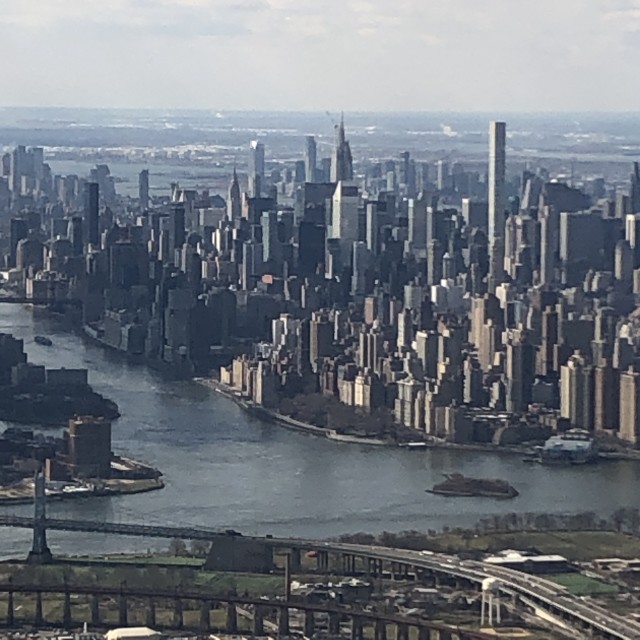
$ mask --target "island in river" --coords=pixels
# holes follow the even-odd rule
[[[466,477],[458,473],[452,474],[445,474],[445,480],[427,491],[434,494],[455,497],[489,497],[501,499],[510,499],[519,495],[518,491],[506,481],[498,479],[485,479]]]
[[[164,488],[161,471],[141,462],[113,454],[111,450],[110,422],[90,417],[71,420],[69,426],[62,437],[46,435],[27,428],[13,426],[6,429],[0,436],[0,504],[16,504],[32,502],[34,493],[34,475],[44,471],[46,496],[50,499],[56,500],[139,493]],[[94,441],[93,451],[89,461],[85,457],[88,441]],[[72,447],[69,442],[73,439],[85,441]],[[82,449],[85,453],[81,455],[75,449]]]
[[[120,416],[119,409],[116,403],[96,392],[89,385],[79,384],[51,385],[42,384],[34,386],[0,386],[0,420],[15,423],[56,427],[65,425],[74,415],[89,415],[114,420]]]
[[[50,369],[28,362],[23,341],[15,338],[10,334],[0,333],[0,420],[15,423],[49,426],[65,426],[72,417],[79,415],[88,415],[113,420],[121,416],[116,403],[95,392],[89,384],[87,369]]]

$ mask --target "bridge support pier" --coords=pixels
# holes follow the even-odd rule
[[[316,555],[317,571],[323,573],[328,572],[329,568],[329,556],[328,552],[323,550],[319,550]]]
[[[34,624],[35,627],[40,628],[44,625],[43,611],[42,606],[42,595],[40,591],[35,594],[35,601]]]
[[[375,625],[374,640],[387,640],[387,631],[386,624],[383,620],[378,620]]]
[[[8,594],[7,604],[6,619],[6,627],[13,627],[15,622],[14,611],[14,596],[13,591],[9,591]]]
[[[280,638],[288,636],[290,632],[289,627],[289,612],[287,607],[281,607],[278,611],[278,637]]]
[[[383,561],[373,558],[369,558],[367,561],[367,568],[368,574],[372,577],[377,577],[383,574]]]
[[[334,613],[329,613],[329,635],[336,636],[340,634],[340,614]]]
[[[92,626],[97,627],[101,626],[100,605],[100,601],[98,595],[93,595],[91,599],[91,622]]]
[[[292,548],[289,555],[290,567],[290,571],[298,573],[302,570],[301,552],[300,548]]]
[[[396,630],[396,640],[409,640],[409,630],[408,625],[398,623]]]
[[[342,564],[343,574],[351,576],[355,574],[355,556],[348,554],[342,554]]]
[[[119,626],[124,627],[128,626],[128,607],[127,598],[124,593],[120,593],[119,598]]]
[[[238,628],[237,616],[237,612],[235,604],[229,603],[226,610],[227,615],[226,618],[226,632],[229,634],[237,634]]]
[[[405,565],[395,562],[391,562],[391,572],[392,580],[397,581],[404,579],[406,569]]]
[[[200,629],[204,631],[210,631],[211,626],[210,621],[210,615],[211,603],[208,601],[204,600],[201,602],[200,615]]]
[[[314,634],[315,630],[315,620],[313,611],[305,611],[304,631],[304,635],[308,638],[312,638]]]
[[[431,630],[425,627],[420,627],[418,631],[418,640],[432,640],[432,635]]]
[[[69,589],[65,587],[64,597],[62,626],[66,629],[71,629],[73,625],[71,610],[71,601]]]
[[[179,630],[183,628],[183,604],[181,598],[175,598],[174,603],[173,620],[174,628],[179,629]]]
[[[264,610],[260,607],[255,607],[254,610],[253,620],[252,635],[255,637],[259,637],[264,636]]]
[[[155,601],[153,598],[149,598],[148,604],[146,612],[146,623],[148,627],[153,628],[156,626],[156,614]]]
[[[351,621],[351,631],[350,636],[351,640],[363,640],[363,626],[362,621],[359,617],[354,616]]]

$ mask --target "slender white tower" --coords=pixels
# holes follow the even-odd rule
[[[489,176],[489,190],[488,233],[490,244],[496,237],[504,237],[506,201],[505,194],[506,166],[506,123],[493,121],[490,125]]]

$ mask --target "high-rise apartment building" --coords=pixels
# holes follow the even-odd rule
[[[561,369],[560,391],[561,395],[561,416],[569,420],[572,427],[589,430],[593,429],[593,370],[582,355],[575,352]]]
[[[631,181],[630,194],[629,196],[631,212],[634,213],[640,213],[640,163],[634,161],[633,166],[633,171],[631,175]]]
[[[312,183],[316,181],[317,150],[316,142],[314,136],[307,136],[305,140],[305,156],[304,160],[305,166],[305,181]]]
[[[260,197],[264,186],[265,168],[265,149],[263,143],[253,140],[250,144],[249,167],[249,192],[252,197]]]
[[[85,184],[85,220],[87,231],[87,237],[88,243],[96,247],[100,245],[99,205],[99,184],[95,182],[90,182]]]
[[[146,168],[140,172],[139,177],[139,206],[141,211],[147,210],[149,206],[149,172]]]
[[[635,445],[640,441],[640,373],[631,367],[620,375],[620,409],[619,434],[620,438]]]
[[[489,179],[489,210],[488,214],[489,240],[491,244],[495,238],[504,236],[506,201],[505,183],[506,179],[506,123],[493,121],[490,125]]]

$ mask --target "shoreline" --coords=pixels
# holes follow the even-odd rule
[[[193,382],[209,389],[230,400],[250,415],[289,430],[345,444],[358,444],[372,446],[382,446],[412,450],[439,449],[496,454],[506,456],[527,456],[530,447],[501,447],[477,443],[465,444],[459,444],[437,441],[417,440],[413,442],[398,442],[337,433],[332,430],[301,422],[287,416],[260,406],[244,398],[239,392],[212,378],[193,377]],[[620,461],[640,462],[640,451],[606,451],[601,453],[593,464]]]
[[[292,431],[326,439],[345,444],[358,444],[370,446],[380,446],[419,450],[430,449],[440,449],[466,451],[474,451],[480,453],[491,453],[506,456],[528,456],[531,447],[514,446],[504,447],[479,443],[458,444],[437,440],[418,440],[411,442],[399,442],[338,433],[334,430],[330,430],[310,424],[301,422],[287,416],[254,404],[236,391],[212,378],[189,376],[189,380],[213,391],[232,401],[250,415]],[[134,357],[110,345],[93,333],[87,325],[80,324],[72,333],[105,351],[116,354],[131,364],[141,365],[172,379],[186,379],[171,373],[161,363],[153,362],[143,355]],[[640,462],[640,450],[600,451],[596,462],[608,462],[623,461]]]
[[[353,444],[362,444],[370,446],[400,446],[399,444],[384,440],[338,433],[334,430],[327,429],[299,421],[277,412],[267,409],[248,400],[227,386],[213,379],[203,378],[193,378],[194,382],[211,390],[232,401],[247,413],[252,416],[270,423],[275,424],[289,430],[338,442]]]
[[[500,453],[504,455],[521,455],[525,454],[525,449],[485,446],[481,444],[459,445],[451,443],[418,440],[413,442],[400,442],[343,434],[339,434],[333,430],[327,429],[299,421],[279,413],[254,404],[242,396],[236,391],[214,379],[204,378],[193,378],[194,382],[209,389],[230,400],[250,415],[293,431],[295,431],[345,444],[362,444],[372,446],[381,446],[413,450],[436,449],[447,449],[493,453]]]
[[[47,502],[62,502],[102,498],[106,498],[147,493],[163,489],[165,485],[161,477],[130,480],[122,479],[115,479],[104,481],[104,487],[98,490],[96,486],[92,490],[88,488],[84,491],[53,491],[46,494]],[[28,480],[12,485],[0,486],[0,507],[7,506],[33,504],[33,488],[28,485]],[[74,486],[71,482],[68,486]]]

